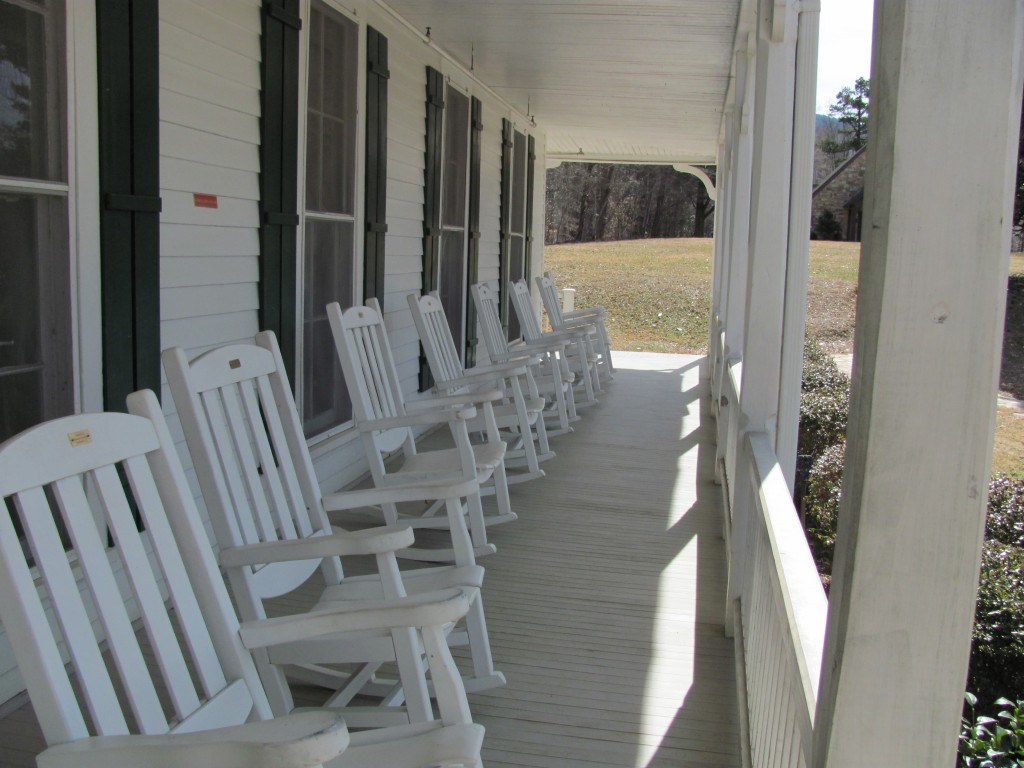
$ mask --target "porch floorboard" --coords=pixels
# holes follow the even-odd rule
[[[487,728],[483,757],[488,768],[638,768],[740,765],[732,641],[724,637],[722,623],[726,573],[721,527],[721,490],[713,484],[714,432],[708,409],[707,385],[700,372],[707,360],[694,356],[615,352],[619,371],[597,405],[583,411],[574,433],[551,441],[557,457],[543,465],[547,477],[511,488],[511,499],[520,520],[488,530],[499,552],[480,560],[487,570],[483,594],[496,667],[507,675],[508,686],[470,696],[474,719]],[[29,703],[0,720],[0,766],[30,766],[43,744]],[[297,705],[315,704],[315,689],[296,693]],[[296,609],[302,595],[288,603]]]

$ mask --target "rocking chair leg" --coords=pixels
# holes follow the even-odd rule
[[[450,498],[445,500],[446,511],[449,524],[454,556],[454,561],[457,566],[466,566],[475,565],[474,548],[467,529],[463,506],[459,498]],[[484,529],[481,523],[481,529]]]
[[[393,503],[382,503],[382,508],[384,519],[387,525],[394,525],[398,524],[399,520],[397,509],[397,505]]]
[[[396,653],[396,658],[410,722],[426,722],[434,719],[420,646],[414,629],[406,628],[391,631]]]
[[[469,529],[474,547],[483,547],[487,545],[486,525],[484,520],[481,497],[479,493],[474,493],[467,497],[468,514],[469,522]]]
[[[471,606],[465,618],[473,666],[473,678],[466,683],[474,692],[501,685],[505,683],[504,675],[500,672],[495,671],[492,658],[482,599],[479,595]]]

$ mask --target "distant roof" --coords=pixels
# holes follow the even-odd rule
[[[812,192],[812,197],[818,194],[820,190],[827,186],[832,181],[837,177],[857,158],[866,151],[867,147],[866,145],[856,151],[834,171],[819,184]]]

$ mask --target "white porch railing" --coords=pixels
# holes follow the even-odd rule
[[[787,485],[766,432],[748,433],[749,468],[757,493],[751,528],[748,532],[748,587],[744,592],[741,609],[745,656],[747,697],[752,763],[756,766],[810,766],[815,714],[827,612],[826,599]]]
[[[828,604],[788,487],[768,433],[742,431],[741,361],[730,355],[721,336],[712,358],[712,386],[718,418],[718,475],[724,487],[726,540],[730,559],[739,557],[746,563],[745,580],[733,618],[742,677],[739,689],[746,708],[740,719],[746,723],[744,751],[753,766],[801,767],[811,765],[815,715]],[[752,510],[733,510],[736,481],[747,471],[754,490]],[[732,535],[735,524],[749,524],[745,538]],[[745,552],[735,552],[733,543],[746,538]]]

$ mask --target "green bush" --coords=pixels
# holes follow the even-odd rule
[[[841,226],[840,222],[831,210],[827,209],[818,216],[814,233],[816,239],[838,241],[843,239]]]
[[[838,393],[845,392],[848,396],[849,388],[849,379],[839,368],[831,354],[825,351],[816,341],[806,341],[804,347],[801,386],[801,392],[815,392],[824,391]]]
[[[963,718],[959,740],[959,766],[966,768],[1024,768],[1024,701],[1014,702],[1002,697],[994,702],[998,713],[992,718],[976,712],[977,697],[968,692],[965,697],[969,715]]]
[[[986,701],[1001,695],[1024,700],[1024,549],[989,540],[985,542],[983,550],[968,680],[968,688],[976,692]]]
[[[798,445],[797,454],[810,456],[812,461],[816,460],[831,446],[843,440],[846,432],[849,404],[849,379],[838,367],[833,358],[816,343],[811,341],[805,344],[802,378]]]
[[[1009,546],[1024,547],[1024,480],[999,473],[993,476],[989,484],[988,511],[986,522],[986,538],[998,541]]]
[[[845,440],[826,449],[814,463],[809,474],[807,490],[804,499],[806,533],[819,573],[825,575],[831,574],[840,500],[845,452]]]

